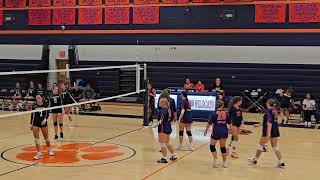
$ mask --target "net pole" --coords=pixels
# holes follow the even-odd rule
[[[145,63],[142,65],[144,66],[143,71],[144,69],[144,81],[148,80],[147,79],[147,64]]]
[[[140,65],[138,64],[136,64],[136,92],[139,93],[140,91]]]

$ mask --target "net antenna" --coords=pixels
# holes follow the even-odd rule
[[[77,106],[105,101],[128,96],[136,94],[138,94],[145,91],[145,89],[140,89],[141,83],[141,75],[140,77],[141,70],[144,70],[144,78],[146,78],[146,70],[147,66],[145,63],[142,68],[140,64],[135,64],[133,65],[112,66],[100,67],[81,68],[67,69],[47,70],[25,71],[0,72],[0,76],[20,75],[33,74],[51,73],[66,72],[67,74],[70,72],[89,71],[104,70],[119,69],[124,68],[135,69],[136,73],[136,90],[133,92],[131,92],[114,96],[98,99],[87,101],[58,106],[45,108],[41,109],[27,111],[11,113],[7,114],[0,114],[0,118],[10,117],[24,115],[33,113],[38,112],[51,110],[55,109],[68,107]]]

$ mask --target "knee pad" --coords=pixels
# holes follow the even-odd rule
[[[264,150],[264,146],[260,144],[259,145],[258,143],[257,148],[259,151],[263,151]]]
[[[210,151],[212,152],[216,152],[216,150],[215,145],[210,145]]]
[[[279,147],[277,146],[271,148],[276,152],[277,151],[279,151]]]
[[[59,126],[62,127],[63,125],[63,123],[59,123]]]
[[[192,136],[192,135],[191,131],[186,131],[186,132],[188,136]]]
[[[58,122],[53,122],[53,124],[55,127],[58,126]]]
[[[226,153],[227,153],[226,147],[220,147],[221,153],[225,154]]]
[[[179,136],[183,136],[184,135],[184,131],[179,131]]]
[[[160,143],[160,147],[162,148],[166,148],[167,147],[166,143]]]
[[[35,138],[34,141],[36,145],[40,145],[40,140],[37,138]]]

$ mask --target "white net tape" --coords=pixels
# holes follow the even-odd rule
[[[18,75],[33,74],[49,73],[68,72],[87,71],[104,70],[117,69],[121,69],[125,68],[134,69],[135,67],[136,75],[136,91],[118,95],[109,97],[86,101],[77,103],[73,98],[73,100],[75,103],[64,105],[33,110],[27,111],[19,112],[4,114],[0,114],[0,118],[4,118],[8,117],[24,115],[43,111],[48,111],[61,108],[78,106],[106,101],[123,97],[125,97],[143,92],[146,90],[144,89],[140,89],[140,81],[141,83],[140,75],[140,71],[143,70],[146,72],[146,65],[144,65],[142,69],[138,63],[134,65],[113,66],[101,67],[84,68],[68,69],[48,70],[26,71],[1,72],[0,71],[0,76]]]

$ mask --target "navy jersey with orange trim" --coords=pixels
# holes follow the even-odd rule
[[[229,123],[229,119],[226,112],[223,110],[217,110],[216,112],[212,112],[209,114],[209,118],[208,123],[211,124],[212,124],[212,138],[214,139],[227,138],[228,136],[228,129],[227,124]]]
[[[191,123],[193,122],[192,117],[191,104],[189,100],[187,99],[183,99],[183,101],[181,103],[181,110],[184,109],[185,111],[185,112],[182,119],[182,123]]]
[[[158,132],[160,133],[171,134],[172,130],[170,121],[171,117],[170,109],[166,108],[162,108],[159,113],[158,117],[158,121],[161,122],[159,126],[158,127]]]
[[[278,119],[277,121],[278,116],[277,111],[273,109],[268,109],[268,111],[264,114],[263,121],[262,135],[263,137],[267,136],[267,129],[269,124],[273,125],[272,126],[271,128],[271,132],[270,136],[273,137],[278,137],[280,136],[278,124]]]
[[[230,121],[230,123],[234,126],[240,127],[243,121],[242,113],[241,109],[236,109],[235,107],[231,107],[229,111]]]

